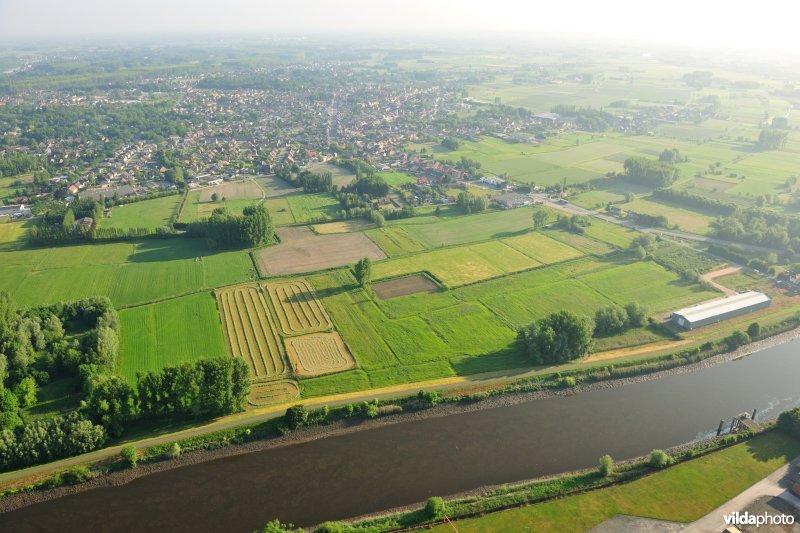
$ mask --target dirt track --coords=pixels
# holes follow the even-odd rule
[[[259,250],[257,254],[259,269],[263,275],[276,275],[295,274],[320,270],[352,264],[365,257],[375,260],[385,259],[386,255],[375,243],[362,233],[350,233],[326,235],[316,235],[306,227],[289,227],[277,229],[277,233],[281,240],[280,244]]]

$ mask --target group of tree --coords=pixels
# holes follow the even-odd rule
[[[341,188],[342,192],[356,194],[373,198],[378,198],[385,197],[390,192],[390,187],[386,181],[378,174],[364,174],[358,177],[349,185]]]
[[[618,176],[622,179],[654,188],[663,188],[672,185],[678,176],[678,170],[671,162],[667,162],[660,160],[654,160],[640,156],[635,156],[626,159],[623,165],[625,172]]]
[[[127,422],[136,417],[149,418],[184,416],[218,416],[239,411],[250,390],[250,380],[247,365],[239,358],[219,357],[166,367],[160,370],[137,374],[136,385],[132,386],[125,379],[106,373],[90,373],[85,381],[87,412],[90,418],[106,427],[112,436],[118,436]]]
[[[23,152],[10,152],[0,157],[0,177],[7,176],[15,176],[37,170],[43,167],[43,163],[39,157]]]
[[[154,155],[154,160],[163,170],[164,178],[168,181],[177,185],[182,186],[185,182],[185,171],[180,159],[179,154],[175,151],[164,148],[160,148]]]
[[[567,117],[571,118],[581,130],[595,132],[600,132],[608,130],[618,124],[619,120],[615,115],[602,110],[591,108],[577,107],[573,105],[558,105],[551,108],[551,112]]]
[[[621,333],[627,329],[641,327],[647,323],[647,314],[646,309],[637,302],[631,302],[624,306],[612,305],[600,308],[596,311],[594,321],[595,326],[593,336],[600,337],[615,335]]]
[[[486,210],[488,206],[488,203],[485,197],[476,196],[467,191],[461,191],[457,197],[456,203],[459,209],[464,213],[468,214],[481,212]]]
[[[269,213],[262,203],[258,205],[245,207],[242,215],[232,215],[224,207],[214,209],[210,217],[187,225],[187,236],[192,237],[205,238],[210,247],[218,249],[243,248],[253,247],[272,242],[274,235],[274,228]]]
[[[364,257],[355,264],[354,269],[354,274],[357,281],[361,287],[365,287],[369,285],[371,281],[372,269],[372,265],[371,261],[368,257]]]
[[[585,227],[591,225],[591,221],[588,216],[576,215],[569,216],[559,215],[555,224],[557,228],[577,234],[581,234],[585,232]]]
[[[759,150],[777,150],[785,148],[788,140],[788,132],[780,129],[772,128],[763,128],[760,133],[756,145]]]
[[[444,149],[450,151],[454,151],[458,150],[461,146],[461,142],[455,138],[449,137],[442,140],[441,145]]]
[[[284,177],[295,187],[302,188],[304,193],[311,193],[330,192],[334,190],[332,175],[330,172],[324,172],[320,174],[307,170],[302,170],[295,174],[290,173]]]
[[[692,193],[688,191],[669,188],[670,189],[656,189],[652,194],[653,197],[661,201],[686,207],[708,213],[719,215],[728,216],[734,213],[738,207],[735,204],[712,198]]]
[[[594,329],[594,323],[591,318],[566,310],[562,310],[549,315],[520,330],[520,335],[525,343],[529,355],[535,364],[556,364],[583,357],[591,348]]]
[[[800,218],[786,215],[769,210],[757,208],[738,210],[729,216],[715,220],[711,225],[713,236],[725,240],[762,246],[782,250],[787,249],[795,254],[800,254]]]
[[[688,162],[688,157],[682,155],[677,147],[670,149],[664,149],[659,156],[659,162],[665,163],[673,165],[684,162]]]

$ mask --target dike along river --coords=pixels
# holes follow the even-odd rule
[[[359,515],[422,501],[433,495],[447,495],[485,486],[594,466],[600,456],[608,452],[616,459],[630,458],[704,437],[715,431],[719,421],[758,407],[760,417],[773,417],[784,410],[800,404],[800,339],[736,360],[693,372],[612,388],[441,417],[418,420],[176,468],[140,478],[122,486],[98,488],[22,508],[0,516],[0,531],[239,531],[253,531],[275,517],[301,526]]]

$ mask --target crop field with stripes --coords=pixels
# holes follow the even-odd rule
[[[316,333],[287,339],[287,350],[296,374],[300,376],[313,376],[351,369],[355,367],[355,361],[347,348],[338,333]]]
[[[281,282],[269,283],[264,286],[268,293],[279,320],[282,332],[287,336],[298,335],[318,331],[329,330],[332,326],[330,319],[321,304],[313,290],[304,279]]]
[[[257,286],[247,285],[217,291],[220,312],[228,345],[232,354],[242,358],[248,364],[252,379],[260,380],[286,374],[288,370],[284,355],[284,349],[262,293]]]

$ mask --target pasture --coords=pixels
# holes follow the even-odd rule
[[[140,304],[183,294],[254,279],[255,274],[251,259],[245,251],[213,253],[209,251],[201,240],[176,238],[163,240],[155,239],[142,241],[41,248],[3,252],[3,263],[0,267],[0,288],[10,291],[22,307],[97,296],[108,296],[117,307]]]
[[[353,264],[364,257],[368,257],[373,260],[379,260],[385,258],[383,251],[363,233],[347,233],[323,235],[316,235],[306,227],[278,228],[276,233],[281,240],[280,244],[263,248],[254,253],[261,275],[274,275],[297,274]]]
[[[288,354],[296,376],[315,376],[348,370],[355,367],[355,361],[340,337],[337,333],[314,333],[297,337],[291,337],[286,340]]]
[[[214,299],[209,293],[199,293],[183,297],[121,310],[119,314],[121,327],[119,364],[118,373],[132,383],[136,380],[136,372],[157,371],[164,367],[205,358],[226,356],[225,342]]]
[[[277,314],[283,335],[297,335],[317,331],[331,329],[331,323],[329,318],[314,291],[305,280],[299,279],[290,281],[269,283],[264,286],[269,295],[270,300]]]
[[[372,223],[362,219],[351,219],[346,221],[333,222],[312,226],[313,231],[318,234],[323,235],[343,233],[351,233],[358,232],[373,228],[376,226]]]
[[[356,175],[350,170],[331,163],[324,162],[326,163],[316,163],[304,168],[317,174],[330,173],[332,177],[333,184],[341,188],[350,184],[356,179]]]
[[[26,245],[27,229],[32,222],[28,221],[20,221],[10,222],[4,218],[0,220],[0,251],[9,251],[19,249]]]
[[[121,205],[112,207],[109,216],[101,218],[97,222],[98,227],[127,229],[134,228],[153,228],[167,226],[173,221],[173,217],[176,217],[178,208],[182,199],[182,195],[177,194],[168,196]]]
[[[226,339],[226,343],[232,356],[241,358],[247,363],[252,380],[261,380],[284,374],[288,371],[284,355],[284,349],[262,293],[257,286],[239,286],[217,291],[215,290]]]
[[[196,221],[211,215],[215,208],[224,208],[233,214],[241,214],[244,208],[255,204],[265,198],[265,193],[261,186],[253,179],[241,181],[233,181],[214,186],[200,188],[189,191],[180,218],[180,222],[189,222]],[[211,199],[214,194],[219,195],[216,201]]]
[[[332,195],[328,193],[314,193],[312,194],[299,194],[288,196],[286,198],[294,218],[297,223],[311,223],[333,218],[337,217],[341,208],[339,201]]]

